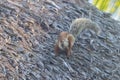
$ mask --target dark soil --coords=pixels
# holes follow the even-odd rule
[[[87,2],[82,5],[75,4],[74,0],[38,0],[30,0],[30,2],[23,0],[1,0],[0,3],[0,80],[119,80],[120,78],[120,22],[114,20],[114,19],[110,18],[109,14],[105,13],[99,10]],[[71,23],[73,19],[83,17],[90,18],[100,26],[102,30],[101,34],[98,37],[92,30],[87,30],[83,31],[77,39],[73,48],[71,58],[67,58],[65,53],[58,55],[60,56],[55,57],[54,48],[54,44],[56,39],[58,35],[61,31],[68,31]],[[91,10],[91,15],[89,14]]]

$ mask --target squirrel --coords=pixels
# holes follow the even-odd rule
[[[60,33],[58,37],[58,41],[57,39],[55,46],[55,50],[56,56],[57,56],[59,52],[58,51],[60,50],[68,52],[67,53],[67,57],[69,57],[71,53],[71,50],[73,46],[75,41],[75,37],[71,34],[67,32],[64,31]]]
[[[101,28],[98,26],[99,25],[89,19],[85,18],[78,18],[74,20],[70,26],[69,32],[65,31],[62,31],[59,35],[57,40],[55,44],[55,55],[57,56],[59,52],[59,50],[66,51],[67,55],[68,58],[71,54],[72,48],[74,44],[77,37],[80,33],[81,32],[86,29],[89,29],[94,30],[97,35],[99,35],[101,31]]]

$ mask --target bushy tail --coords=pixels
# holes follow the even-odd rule
[[[99,34],[101,31],[100,27],[94,22],[89,19],[83,18],[77,18],[79,19],[75,19],[70,26],[69,33],[74,34],[72,35],[76,38],[80,33],[81,32],[86,29],[90,29],[94,31],[95,32],[97,33],[95,34]]]

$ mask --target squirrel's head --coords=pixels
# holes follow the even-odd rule
[[[67,36],[68,36],[68,32],[61,32],[59,36],[59,46],[62,50],[68,47],[69,43]]]

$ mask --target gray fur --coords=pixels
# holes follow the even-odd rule
[[[85,18],[77,18],[79,19],[75,19],[70,26],[69,32],[72,34],[74,34],[72,35],[76,38],[80,33],[81,32],[87,28],[87,29],[91,29],[92,30],[98,35],[101,31],[101,30],[97,23],[94,22],[89,19]]]

